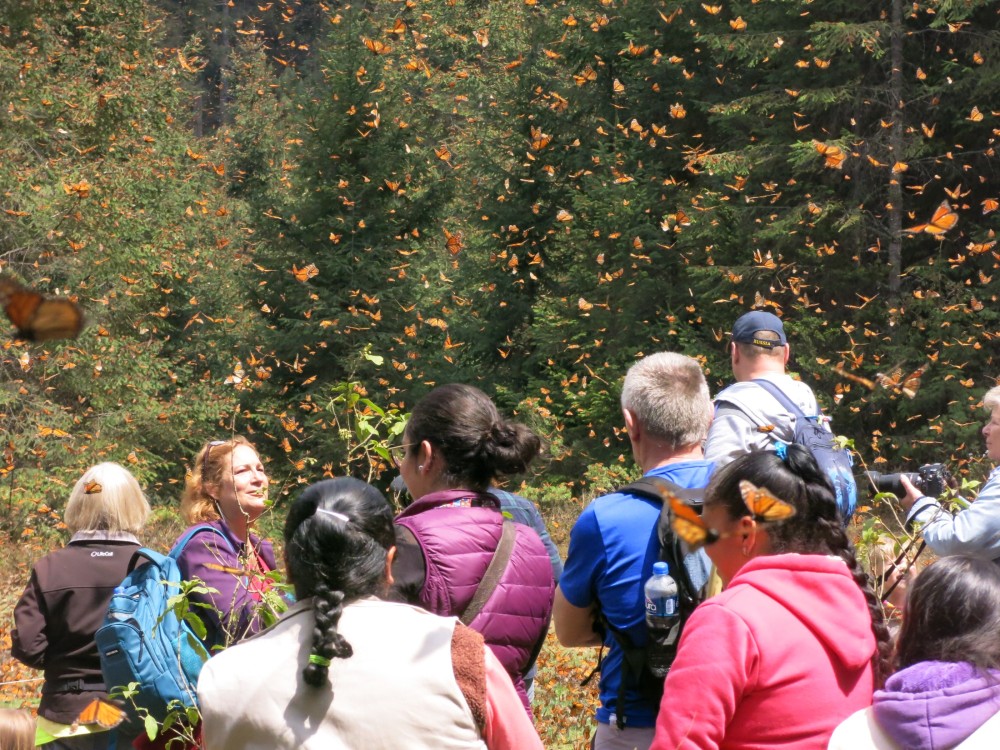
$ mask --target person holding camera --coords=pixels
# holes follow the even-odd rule
[[[906,523],[921,523],[923,536],[928,546],[939,556],[962,554],[1000,562],[1000,467],[995,467],[976,499],[969,507],[954,515],[942,508],[936,498],[927,496],[905,475],[900,475],[900,481],[906,493],[901,500],[901,506],[907,514]],[[986,454],[994,461],[1000,461],[1000,385],[988,390],[983,399],[983,406],[990,411],[990,419],[982,430],[986,443]]]

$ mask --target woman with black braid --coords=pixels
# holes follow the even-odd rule
[[[439,617],[413,606],[379,600],[391,583],[391,565],[395,552],[392,508],[375,488],[352,478],[322,481],[306,489],[289,510],[284,532],[286,567],[298,601],[275,626],[212,657],[202,671],[198,685],[205,750],[322,748],[326,750],[409,748],[540,750],[541,744],[505,671],[477,633],[450,618]]]
[[[686,625],[676,659],[667,677],[651,750],[724,748],[732,750],[782,748],[825,749],[835,727],[850,714],[871,704],[873,691],[889,673],[889,638],[880,607],[841,524],[832,488],[807,448],[794,444],[781,446],[778,452],[755,452],[739,458],[716,473],[707,488],[702,521],[717,539],[706,547],[726,589],[698,607]],[[758,497],[740,490],[742,479],[793,506],[795,515],[781,522],[767,522],[754,502]]]

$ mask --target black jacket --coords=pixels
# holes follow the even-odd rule
[[[44,670],[45,681],[38,714],[55,722],[70,724],[95,697],[106,697],[94,635],[103,622],[113,591],[124,580],[130,559],[139,546],[136,540],[80,539],[78,534],[67,546],[44,557],[35,564],[28,584],[14,611],[15,628],[12,634],[11,654],[28,666]]]

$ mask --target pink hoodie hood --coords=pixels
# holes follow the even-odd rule
[[[860,668],[872,660],[876,652],[876,643],[869,619],[843,616],[843,611],[867,611],[868,603],[845,563],[840,557],[808,554],[781,554],[754,558],[740,569],[730,586],[737,583],[750,586],[782,605],[807,627],[825,647],[831,651],[848,668]]]

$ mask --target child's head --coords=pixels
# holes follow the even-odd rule
[[[982,668],[1000,668],[1000,640],[996,637],[1000,630],[1000,567],[991,561],[961,556],[949,556],[936,561],[923,570],[910,585],[904,610],[903,621],[896,647],[896,668],[904,668],[923,661],[968,662]]]
[[[20,709],[0,709],[0,750],[32,750],[35,745],[35,737],[36,731],[34,719],[29,711]]]

